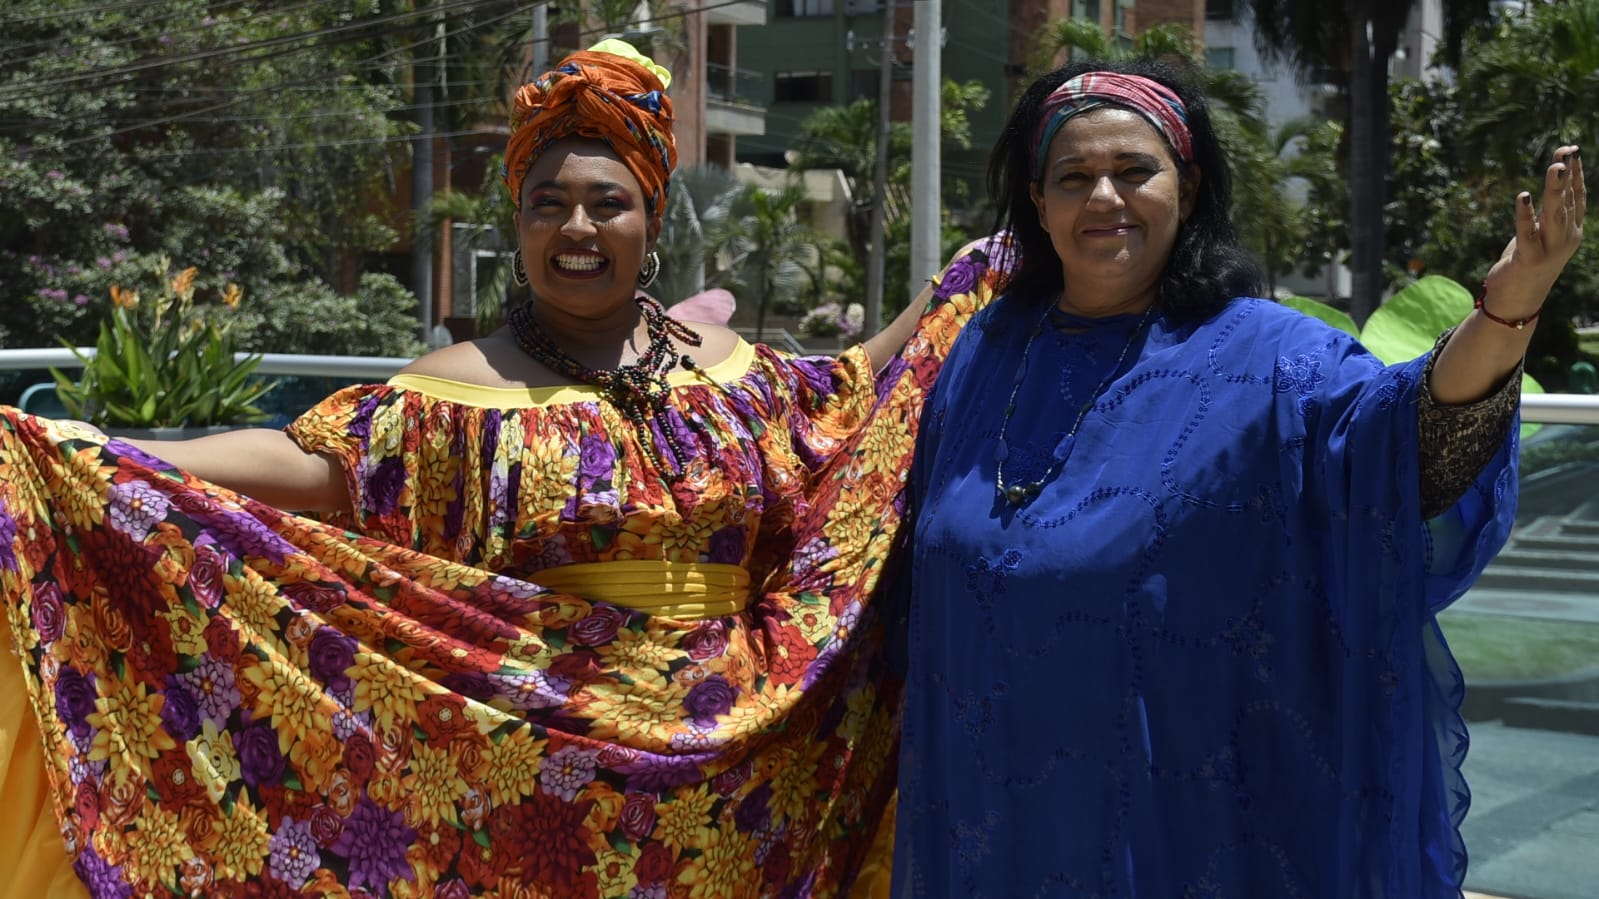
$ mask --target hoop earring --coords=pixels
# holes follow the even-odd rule
[[[657,251],[651,250],[642,263],[637,280],[640,288],[648,288],[654,283],[660,272],[660,261]]]
[[[522,252],[519,247],[513,254],[513,269],[512,273],[513,279],[518,286],[528,286],[528,277],[524,265]]]

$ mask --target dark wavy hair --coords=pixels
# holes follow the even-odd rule
[[[1231,178],[1202,93],[1195,87],[1185,68],[1147,58],[1121,61],[1077,60],[1037,79],[1020,98],[993,151],[988,170],[989,191],[998,206],[996,230],[1009,230],[1020,251],[1020,263],[1002,285],[1003,291],[1029,297],[1051,297],[1064,290],[1064,276],[1060,262],[1029,193],[1034,176],[1035,141],[1044,100],[1062,83],[1088,71],[1109,71],[1146,77],[1170,87],[1185,104],[1195,160],[1202,174],[1193,212],[1180,227],[1159,283],[1158,303],[1168,315],[1178,318],[1203,318],[1217,311],[1234,297],[1259,295],[1261,278],[1258,266],[1239,243],[1230,217]]]

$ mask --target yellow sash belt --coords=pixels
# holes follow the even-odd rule
[[[750,573],[741,566],[717,563],[685,563],[660,560],[625,560],[618,561],[570,564],[529,574],[528,579],[539,585],[592,600],[603,601],[659,617],[691,621],[737,614],[748,605],[750,593]]]

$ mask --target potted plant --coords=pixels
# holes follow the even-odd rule
[[[236,359],[229,321],[202,314],[196,303],[195,267],[171,275],[169,262],[164,258],[155,274],[159,289],[151,298],[141,297],[140,292],[112,285],[110,316],[101,323],[94,353],[73,350],[83,364],[76,381],[52,369],[60,399],[72,415],[100,427],[117,436],[174,438],[261,421],[266,414],[255,404],[274,384],[251,378],[260,361],[259,354]],[[219,292],[218,301],[227,309],[237,308],[243,292],[232,282]]]

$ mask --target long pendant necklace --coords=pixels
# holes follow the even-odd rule
[[[1047,320],[1057,307],[1051,303],[1031,331],[1020,355],[1012,390],[1003,414],[995,453],[997,494],[1013,505],[1020,506],[1036,497],[1044,485],[1064,464],[1065,454],[1056,451],[1052,464],[1037,480],[1005,485],[1004,466],[1009,453],[1006,435],[1008,425],[1017,408],[1017,397],[1025,378],[1027,358],[1032,344],[1045,329]],[[1118,375],[1129,352],[1149,322],[1153,311],[1153,305],[1142,317],[1132,331],[1115,363],[1078,410],[1076,417],[1061,443],[1065,444],[1074,440],[1077,432],[1087,415]]]
[[[634,423],[641,436],[641,444],[650,460],[673,483],[680,477],[687,455],[667,416],[670,388],[666,376],[680,365],[691,372],[699,369],[691,357],[674,351],[673,339],[698,348],[703,338],[685,324],[669,317],[658,302],[644,295],[635,299],[645,323],[649,346],[634,362],[610,370],[589,368],[564,352],[537,322],[530,302],[516,306],[507,317],[518,346],[535,360],[558,374],[598,388],[617,410]],[[668,465],[655,441],[654,432],[662,434],[676,464]]]

